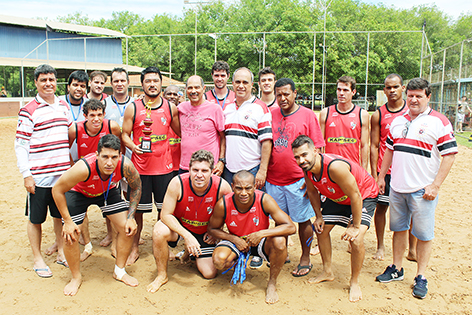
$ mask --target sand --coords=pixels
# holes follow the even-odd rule
[[[348,301],[348,288],[350,272],[350,261],[346,243],[339,239],[343,229],[338,227],[332,231],[333,254],[333,266],[336,278],[333,282],[314,285],[307,283],[308,278],[319,274],[322,268],[320,256],[312,257],[313,269],[308,277],[294,278],[290,273],[298,263],[300,253],[298,237],[292,236],[295,245],[288,247],[292,263],[285,265],[278,280],[278,290],[280,301],[274,305],[267,305],[264,301],[269,269],[264,265],[260,270],[247,270],[247,280],[242,284],[230,286],[231,272],[211,280],[204,280],[198,273],[194,264],[182,265],[177,261],[169,263],[169,282],[156,293],[147,293],[146,286],[156,277],[156,267],[152,253],[151,232],[156,219],[156,212],[146,215],[143,236],[145,244],[140,247],[141,255],[137,263],[126,270],[141,282],[137,288],[128,287],[112,278],[114,262],[109,249],[97,245],[106,233],[104,221],[97,209],[89,211],[90,228],[94,250],[93,255],[82,264],[83,284],[75,297],[64,297],[62,290],[71,277],[68,269],[55,263],[56,256],[43,256],[55,275],[47,279],[40,278],[32,271],[32,254],[26,232],[27,219],[24,215],[25,191],[22,178],[17,169],[13,143],[17,119],[0,119],[0,147],[4,148],[0,154],[0,206],[3,215],[0,219],[0,314],[7,314],[138,314],[272,314],[306,314],[310,313],[327,314],[472,314],[472,265],[470,204],[472,199],[467,192],[472,185],[471,159],[472,150],[461,146],[453,168],[440,191],[440,199],[436,214],[436,225],[433,251],[426,275],[429,282],[429,294],[423,301],[412,297],[410,288],[416,271],[416,263],[404,260],[405,280],[386,284],[375,282],[375,276],[382,272],[391,261],[391,231],[386,232],[386,261],[372,260],[376,244],[373,228],[367,232],[365,243],[366,257],[360,279],[364,298],[355,304]],[[43,227],[43,252],[54,240],[52,221],[49,217]],[[175,252],[183,248],[180,244]]]

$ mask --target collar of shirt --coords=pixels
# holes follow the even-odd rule
[[[56,109],[58,108],[60,99],[56,96],[54,96],[54,103],[52,104],[50,104],[43,99],[41,98],[39,94],[37,94],[36,97],[37,101],[41,103],[42,104],[46,104],[50,106],[51,106]]]

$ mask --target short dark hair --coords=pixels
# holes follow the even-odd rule
[[[213,170],[214,166],[214,158],[212,153],[206,150],[202,150],[204,149],[196,151],[191,155],[191,158],[189,164],[189,171],[194,162],[208,162],[210,166],[210,169]]]
[[[349,76],[342,76],[337,80],[337,84],[340,83],[349,84],[352,92],[353,91],[356,89],[356,81],[353,77]]]
[[[34,79],[36,80],[38,79],[40,74],[46,74],[53,73],[56,78],[57,78],[57,73],[56,69],[51,66],[47,64],[42,64],[37,67],[34,72]]]
[[[108,135],[105,135],[99,140],[97,148],[97,152],[100,153],[103,148],[107,148],[119,151],[121,148],[121,143],[119,138],[115,135],[111,134],[106,134]]]
[[[211,74],[214,75],[212,74],[216,71],[225,70],[228,76],[230,75],[230,68],[227,62],[223,61],[220,60],[215,62],[212,67]]]
[[[289,78],[282,78],[278,80],[277,80],[275,84],[274,89],[287,85],[290,85],[292,91],[295,91],[295,84],[293,80]]]
[[[313,148],[315,147],[314,143],[312,139],[305,135],[300,135],[291,143],[292,150],[296,148],[298,148],[306,144],[310,147]]]
[[[100,76],[104,79],[105,83],[107,80],[107,74],[101,71],[93,71],[89,76],[90,80],[93,80],[96,76]]]
[[[431,88],[430,83],[426,80],[422,78],[413,78],[407,85],[406,89],[407,93],[409,90],[424,90],[427,97],[428,96],[431,94]]]
[[[402,86],[403,86],[403,79],[400,75],[395,73],[392,73],[388,75],[385,79],[384,84],[386,80],[389,79],[399,78]]]
[[[128,73],[124,68],[120,67],[116,67],[112,70],[111,75],[111,82],[113,79],[113,73],[117,72],[118,73],[125,73],[127,80],[129,83],[129,78]]]
[[[73,72],[72,72],[69,77],[68,80],[68,85],[72,85],[71,84],[74,79],[78,81],[79,82],[85,82],[85,84],[88,84],[89,78],[86,72],[81,70],[77,70]]]
[[[270,67],[266,67],[262,69],[261,69],[258,74],[258,80],[260,81],[262,75],[269,74],[273,74],[274,76],[274,80],[276,80],[276,74]]]
[[[141,72],[141,76],[140,79],[142,84],[144,82],[144,78],[146,74],[151,73],[156,73],[158,74],[161,81],[162,83],[162,75],[158,67],[152,66],[146,68]]]
[[[255,184],[255,176],[250,172],[246,170],[241,170],[237,172],[236,172],[233,177],[233,181],[234,183],[234,178],[252,178],[253,184]]]
[[[83,112],[86,116],[88,114],[89,110],[94,111],[100,109],[102,109],[102,113],[106,113],[105,112],[106,105],[100,101],[96,99],[90,99],[86,101],[83,106]]]

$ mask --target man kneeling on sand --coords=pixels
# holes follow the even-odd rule
[[[153,250],[157,267],[157,277],[146,289],[150,292],[155,292],[168,281],[167,271],[169,256],[168,246],[175,247],[180,238],[184,239],[187,253],[196,259],[196,266],[204,278],[211,279],[218,275],[211,257],[217,240],[207,233],[207,225],[216,203],[223,196],[231,192],[231,188],[227,182],[218,176],[212,174],[214,166],[213,154],[205,150],[199,150],[192,154],[189,165],[189,172],[175,177],[170,182],[165,195],[161,212],[161,220],[156,223],[153,230]]]
[[[282,211],[271,196],[261,191],[255,189],[255,180],[254,175],[247,171],[243,170],[234,174],[232,186],[234,193],[229,194],[217,202],[208,226],[208,231],[214,238],[221,239],[213,253],[213,261],[217,269],[224,270],[232,267],[242,254],[250,251],[251,255],[260,257],[270,262],[270,272],[265,301],[269,304],[276,303],[279,299],[276,290],[276,280],[285,262],[287,255],[287,236],[296,233],[296,227],[288,215]],[[269,214],[275,222],[276,228],[269,228]],[[229,233],[221,229],[225,223]]]
[[[62,175],[52,190],[53,196],[64,222],[62,234],[64,238],[64,252],[72,274],[72,279],[63,290],[65,295],[75,295],[78,291],[82,281],[80,269],[80,254],[78,240],[81,232],[79,226],[83,221],[88,207],[93,204],[98,205],[106,217],[110,219],[117,232],[116,261],[113,278],[133,287],[138,285],[138,281],[126,273],[125,264],[131,250],[134,234],[138,231],[134,216],[141,194],[141,182],[139,174],[129,159],[119,153],[121,146],[119,138],[111,134],[102,137],[98,144],[97,152],[88,154]],[[128,193],[130,197],[129,208],[126,202],[122,199],[120,190],[116,187],[123,176],[128,181]]]

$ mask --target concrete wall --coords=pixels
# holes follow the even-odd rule
[[[19,109],[33,99],[34,98],[24,98],[24,99],[20,97],[8,97],[6,98],[0,98],[0,117],[15,117],[18,115]]]

